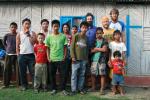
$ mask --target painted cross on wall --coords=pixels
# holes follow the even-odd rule
[[[135,29],[142,28],[142,26],[137,26],[139,25],[136,26],[130,25],[130,16],[128,14],[126,17],[126,27],[125,25],[126,29],[126,39],[127,53],[127,57],[131,56],[130,55],[130,29]]]

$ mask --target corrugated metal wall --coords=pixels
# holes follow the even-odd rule
[[[50,20],[50,21],[54,19],[59,19],[60,16],[83,16],[88,12],[92,12],[96,17],[96,22],[97,26],[101,26],[100,18],[105,15],[109,15],[110,10],[114,7],[118,8],[120,12],[119,18],[125,22],[126,24],[126,15],[130,15],[130,24],[133,25],[139,25],[143,27],[144,28],[138,29],[130,29],[130,55],[128,58],[128,75],[150,75],[150,45],[149,47],[150,41],[150,17],[149,19],[150,13],[150,6],[142,5],[122,5],[104,4],[100,4],[94,3],[96,4],[84,3],[37,3],[31,4],[33,3],[26,4],[28,3],[22,4],[12,4],[8,3],[6,4],[0,4],[0,37],[3,37],[8,31],[8,29],[10,22],[14,21],[18,23],[19,27],[18,26],[18,31],[22,30],[21,29],[21,20],[27,17],[31,19],[32,21],[32,30],[36,32],[39,32],[40,28],[40,20],[44,18],[46,18]]]

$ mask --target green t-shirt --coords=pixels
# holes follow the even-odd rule
[[[98,62],[99,59],[101,55],[101,52],[97,52],[93,54],[92,61],[94,62]],[[101,48],[101,47],[103,40],[96,40],[96,45],[95,43],[96,46],[94,47],[100,48]]]
[[[62,61],[64,57],[64,45],[67,45],[67,40],[65,35],[61,33],[57,34],[59,35],[50,34],[46,37],[45,41],[46,47],[47,45],[50,49],[50,54],[49,57],[50,55],[50,60],[53,61]]]

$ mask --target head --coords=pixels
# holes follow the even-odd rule
[[[110,11],[110,16],[112,21],[117,21],[118,19],[119,13],[118,9],[114,8]]]
[[[73,25],[71,30],[72,34],[76,34],[78,31],[78,27],[75,25]]]
[[[64,33],[69,33],[70,31],[70,27],[68,23],[66,23],[62,25],[63,34]]]
[[[113,57],[117,60],[121,58],[121,54],[120,51],[116,51],[113,53]]]
[[[15,22],[11,22],[13,23],[10,23],[10,28],[9,26],[10,29],[11,34],[12,33],[16,33],[17,28],[17,24]]]
[[[47,30],[49,25],[49,21],[46,19],[42,19],[41,22],[41,26],[43,30]]]
[[[96,32],[96,37],[97,39],[102,38],[103,34],[103,29],[101,27],[97,27]]]
[[[44,34],[42,33],[38,33],[37,36],[38,43],[41,43],[39,44],[43,43],[43,42],[45,38]]]
[[[114,31],[113,36],[114,40],[116,40],[120,41],[121,36],[121,32],[119,30],[115,30],[117,31]]]
[[[30,29],[31,25],[31,20],[27,18],[26,18],[22,20],[22,24],[23,28],[28,29]]]
[[[80,28],[82,33],[86,33],[88,29],[89,24],[85,21],[83,21],[82,23],[81,21]]]
[[[108,29],[109,27],[109,18],[106,16],[104,16],[104,18],[103,16],[101,20],[103,28]]]
[[[89,26],[93,26],[93,23],[94,17],[92,13],[87,13],[86,16],[86,20],[89,24]]]
[[[53,31],[58,32],[59,30],[60,25],[60,21],[58,20],[53,20],[51,23],[51,24]]]

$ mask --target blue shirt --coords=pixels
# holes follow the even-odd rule
[[[96,39],[96,26],[92,26],[94,27],[89,27],[87,32],[86,33],[88,45],[89,49],[92,48],[94,43]]]

